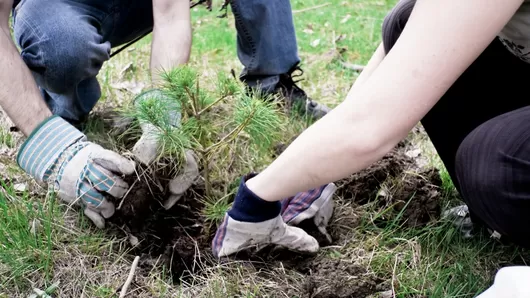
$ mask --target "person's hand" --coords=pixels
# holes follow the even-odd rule
[[[106,198],[107,194],[116,198],[122,198],[130,186],[119,177],[135,172],[135,163],[112,151],[107,150],[96,144],[87,141],[86,136],[59,116],[52,116],[34,130],[22,146],[17,157],[17,164],[38,181],[50,184],[58,193],[59,198],[69,203],[81,205],[84,209],[84,213],[98,228],[105,228],[105,219],[113,216],[115,209],[114,204]]]
[[[152,163],[159,155],[159,131],[156,126],[139,118],[142,132],[140,139],[136,143],[133,148],[132,151],[136,158],[143,164],[148,165]],[[159,115],[159,120],[165,125],[169,125],[178,128],[181,120],[181,116],[178,105],[167,97],[164,92],[158,89],[152,89],[141,94],[134,100],[134,104],[137,109],[139,109],[141,104],[147,100],[154,100],[163,102],[163,105],[167,107],[167,114],[163,115]]]
[[[327,231],[327,227],[333,213],[334,206],[333,195],[337,188],[334,182],[306,192],[301,192],[292,197],[285,199],[281,201],[282,207],[281,214],[284,222],[290,225],[299,225],[303,220],[312,219],[319,232],[323,234],[327,239],[328,243],[332,243],[332,238]]]
[[[186,162],[184,167],[176,177],[172,179],[169,183],[169,190],[170,194],[169,198],[165,201],[163,205],[165,209],[170,209],[175,203],[179,201],[188,188],[189,189],[199,176],[199,171],[195,156],[191,150],[186,150]]]
[[[245,182],[253,176],[253,174],[243,177],[237,194],[231,209],[226,213],[223,221],[217,231],[212,243],[212,248],[214,256],[218,258],[234,254],[240,251],[254,247],[258,248],[271,244],[279,245],[293,251],[304,253],[317,253],[319,246],[317,240],[299,228],[287,225],[282,218],[281,213],[281,206],[280,202],[271,202],[265,201],[258,197],[247,187]]]
[[[169,183],[169,190],[170,194],[168,198],[163,204],[165,209],[170,209],[181,198],[185,191],[191,187],[199,175],[199,171],[195,156],[192,150],[187,150],[185,154],[185,163],[183,168],[178,173]],[[134,146],[132,151],[136,158],[143,164],[148,165],[155,161],[160,153],[160,141],[157,128],[152,124],[145,122],[141,122],[142,135]],[[164,106],[167,106],[167,114],[160,115],[160,119],[166,124],[178,129],[180,125],[181,115],[177,104],[165,95],[162,90],[154,89],[143,93],[136,98],[134,103],[138,109],[139,104],[147,99],[152,100],[162,101]]]

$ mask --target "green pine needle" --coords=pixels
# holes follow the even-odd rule
[[[285,121],[281,111],[276,107],[276,103],[272,101],[259,99],[253,96],[244,95],[235,103],[234,118],[235,125],[244,125],[243,130],[246,133],[250,136],[252,143],[258,150],[268,150],[280,137],[284,128]]]

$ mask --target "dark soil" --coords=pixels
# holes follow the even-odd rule
[[[420,175],[409,179],[405,179],[402,186],[390,197],[390,201],[396,204],[395,210],[403,213],[403,219],[408,227],[415,227],[424,225],[440,217],[441,211],[440,201],[442,197],[440,189],[442,182],[438,171],[434,169],[429,169],[416,174]]]
[[[306,280],[304,284],[304,289],[306,297],[322,298],[335,297],[367,297],[375,292],[378,284],[384,281],[367,272],[366,268],[348,262],[344,260],[326,259],[314,261],[311,266],[311,274]]]
[[[405,222],[407,226],[418,226],[423,225],[440,216],[441,210],[440,205],[442,197],[441,190],[442,182],[438,170],[434,168],[418,170],[414,159],[404,154],[409,147],[407,142],[403,141],[379,161],[375,163],[368,168],[336,183],[338,187],[336,194],[346,200],[352,200],[360,206],[375,201],[380,207],[385,208],[389,206],[394,206],[394,215],[399,216],[400,222]],[[386,181],[389,188],[380,188]]]
[[[135,237],[140,242],[132,249],[131,254],[140,255],[140,266],[147,274],[155,266],[164,267],[170,272],[176,282],[198,272],[197,263],[205,263],[210,259],[210,242],[213,237],[212,233],[207,228],[199,212],[204,207],[199,198],[205,193],[200,185],[188,190],[184,197],[169,210],[165,210],[162,205],[163,200],[167,197],[167,190],[153,181],[162,180],[154,175],[148,179],[133,177],[128,177],[127,181],[132,187],[121,207],[110,220],[119,230]]]

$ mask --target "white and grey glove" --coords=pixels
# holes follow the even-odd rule
[[[290,198],[285,199],[281,201],[282,207],[281,214],[284,222],[290,225],[299,225],[303,220],[311,219],[320,233],[326,237],[328,243],[332,243],[332,238],[327,231],[327,227],[333,214],[334,206],[333,195],[337,188],[334,183],[330,183],[317,188],[305,192],[301,192]]]
[[[86,136],[59,116],[52,116],[35,129],[22,146],[17,157],[17,163],[27,173],[38,181],[50,184],[58,194],[59,198],[69,203],[80,205],[84,208],[84,213],[98,228],[105,228],[105,219],[111,217],[115,212],[114,204],[104,196],[108,195],[118,198],[122,198],[130,186],[119,177],[134,173],[135,163],[116,153],[86,140]]]
[[[141,121],[140,124],[142,134],[140,138],[134,146],[132,152],[141,163],[148,165],[152,163],[156,159],[159,154],[159,129],[154,125],[145,121]],[[168,98],[163,91],[156,89],[152,89],[141,94],[133,101],[136,108],[141,104],[147,100],[163,101],[164,105],[168,107],[167,115],[159,115],[160,119],[173,127],[178,128],[181,120],[180,107],[175,102]]]
[[[187,150],[185,155],[186,161],[183,169],[169,183],[169,189],[170,195],[163,205],[165,209],[169,209],[181,198],[185,191],[191,187],[199,175],[199,171],[195,156],[191,150]],[[148,165],[154,161],[160,153],[159,150],[160,141],[157,128],[152,124],[143,121],[141,124],[142,133],[141,137],[134,146],[132,152],[141,163]],[[167,115],[160,115],[161,118],[166,117],[163,121],[167,121],[168,124],[178,129],[180,125],[181,117],[178,105],[164,94],[162,90],[154,89],[140,94],[135,100],[136,107],[142,102],[148,99],[163,101],[168,108]]]
[[[281,246],[293,251],[305,253],[317,253],[319,246],[317,240],[299,228],[287,225],[281,217],[281,206],[280,202],[270,202],[262,200],[246,187],[245,181],[251,178],[252,174],[242,178],[239,189],[232,207],[225,215],[223,222],[219,227],[212,242],[213,255],[218,258],[234,254],[240,251],[251,248],[260,248],[264,246],[272,244]]]
[[[168,199],[164,202],[164,209],[170,209],[175,203],[179,201],[182,196],[193,184],[196,180],[199,175],[199,168],[192,150],[186,150],[186,161],[184,167],[176,177],[172,179],[169,183],[169,189],[170,195]]]

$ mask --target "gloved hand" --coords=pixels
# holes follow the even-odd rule
[[[337,188],[335,184],[331,183],[309,191],[299,193],[293,197],[285,199],[281,201],[282,207],[281,215],[285,223],[292,225],[298,225],[303,221],[312,218],[314,223],[317,228],[327,239],[328,243],[332,243],[332,239],[327,230],[327,226],[332,216],[334,207],[333,196]]]
[[[170,195],[168,199],[164,202],[164,208],[167,210],[171,208],[182,196],[192,185],[195,181],[199,175],[198,165],[194,156],[193,151],[187,149],[186,154],[186,162],[184,167],[180,174],[169,182],[169,187]]]
[[[159,143],[158,128],[149,122],[141,121],[140,124],[142,130],[142,134],[140,138],[134,146],[132,152],[142,164],[148,165],[156,159],[159,153]],[[179,106],[174,102],[173,102],[165,95],[163,91],[157,89],[153,89],[140,94],[134,101],[135,108],[138,108],[141,103],[147,100],[152,100],[163,101],[168,108],[167,115],[160,115],[161,121],[168,122],[168,124],[176,128],[180,125],[181,117],[179,110]]]
[[[245,182],[255,175],[251,174],[243,177],[237,194],[231,209],[227,213],[212,242],[213,254],[218,258],[230,255],[245,249],[273,244],[279,245],[294,251],[306,253],[314,253],[318,251],[319,245],[317,241],[300,228],[287,225],[283,220],[280,214],[281,210],[281,203],[264,201],[248,189]]]
[[[165,209],[170,209],[182,196],[185,191],[192,185],[199,175],[198,166],[193,151],[187,149],[186,156],[186,162],[184,168],[179,172],[178,176],[174,177],[169,183],[169,187],[170,195],[163,205]],[[159,137],[157,134],[157,127],[147,122],[140,123],[143,134],[134,146],[132,151],[138,160],[147,166],[154,161],[160,153],[159,150]],[[176,128],[180,126],[181,117],[178,104],[170,100],[161,90],[155,89],[140,94],[136,99],[134,104],[137,106],[143,101],[150,99],[164,101],[168,108],[168,114],[159,116],[169,123],[168,124]]]
[[[112,151],[107,150],[98,145],[86,140],[86,136],[59,116],[52,116],[35,129],[22,146],[17,157],[17,164],[38,181],[50,184],[58,193],[59,198],[67,202],[81,205],[84,209],[84,213],[98,228],[105,228],[105,218],[111,217],[115,212],[114,204],[105,198],[105,195],[110,195],[116,198],[122,198],[130,186],[118,176],[134,173],[135,163]]]

